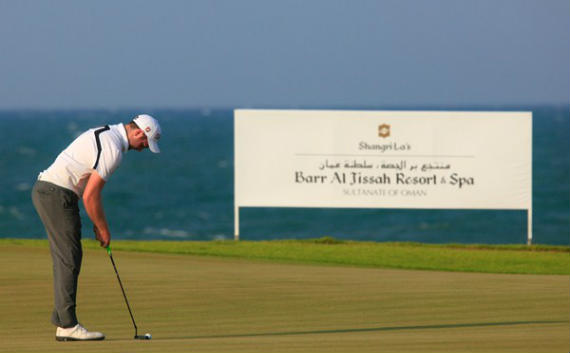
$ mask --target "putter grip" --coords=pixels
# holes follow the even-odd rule
[[[107,252],[110,257],[111,255],[111,249],[110,244],[106,249]]]

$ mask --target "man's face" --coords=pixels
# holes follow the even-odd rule
[[[130,148],[139,151],[139,152],[147,148],[148,148],[148,139],[145,133],[140,129],[136,129],[133,134],[133,137],[130,142]]]

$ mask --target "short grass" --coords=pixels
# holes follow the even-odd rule
[[[52,298],[51,259],[45,241],[1,241],[0,246],[0,352],[334,352],[568,352],[569,313],[568,275],[503,274],[391,269],[379,268],[372,255],[363,263],[346,266],[328,259],[324,265],[308,255],[322,252],[325,258],[335,258],[336,250],[346,258],[364,252],[357,244],[247,243],[148,243],[114,242],[113,254],[141,333],[153,333],[152,341],[136,341],[132,339],[133,329],[108,255],[93,242],[86,242],[78,298],[78,312],[81,322],[89,328],[102,331],[108,336],[103,342],[58,342],[54,340],[55,329],[49,322]],[[497,256],[511,256],[511,252],[535,256],[554,255],[568,256],[567,252],[539,252],[512,250],[441,249],[437,247],[395,244],[383,244],[380,250],[365,250],[373,254],[390,257],[395,252],[398,256],[390,261],[402,264],[411,256],[428,259],[445,252],[476,254],[492,251]],[[280,261],[269,261],[262,251],[271,251]],[[179,253],[139,252],[147,246],[154,251],[175,251]],[[209,256],[181,255],[184,251],[201,253]],[[295,250],[305,253],[292,258],[287,252]],[[138,251],[122,251],[129,247]],[[436,268],[451,266],[444,263]]]
[[[128,251],[226,257],[265,260],[292,263],[306,263],[381,268],[425,270],[471,272],[526,274],[570,274],[570,247],[565,246],[487,245],[466,245],[452,244],[440,245],[413,243],[388,243],[341,241],[327,237],[321,239],[273,241],[213,241],[209,242],[197,241],[113,241],[112,249]],[[47,247],[47,240],[1,239],[0,245],[5,244]],[[84,241],[85,247],[93,249],[98,248],[98,242]]]

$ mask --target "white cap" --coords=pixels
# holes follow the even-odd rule
[[[146,114],[137,115],[133,120],[141,130],[143,130],[148,139],[149,149],[154,153],[160,153],[160,150],[158,146],[158,142],[161,136],[161,129],[159,124],[157,120],[151,116]]]

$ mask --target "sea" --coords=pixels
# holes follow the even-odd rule
[[[162,153],[128,151],[121,165],[108,181],[103,192],[104,208],[113,239],[198,241],[234,239],[234,129],[232,109],[143,109],[99,110],[0,110],[0,238],[46,238],[45,232],[31,202],[31,190],[39,173],[50,165],[61,151],[78,135],[89,128],[129,121],[138,113],[148,113],[160,120],[163,132],[160,144]],[[405,241],[430,243],[525,244],[527,239],[527,211],[470,210],[364,209],[298,208],[241,208],[240,213],[240,240],[298,239],[332,237],[343,240],[372,241],[376,242]],[[533,111],[533,244],[566,245],[570,244],[570,107],[563,106],[438,108],[434,110]],[[83,238],[93,238],[92,225],[81,205]],[[342,109],[387,110],[381,107],[349,107]],[[427,110],[420,107],[400,107],[396,110]]]

